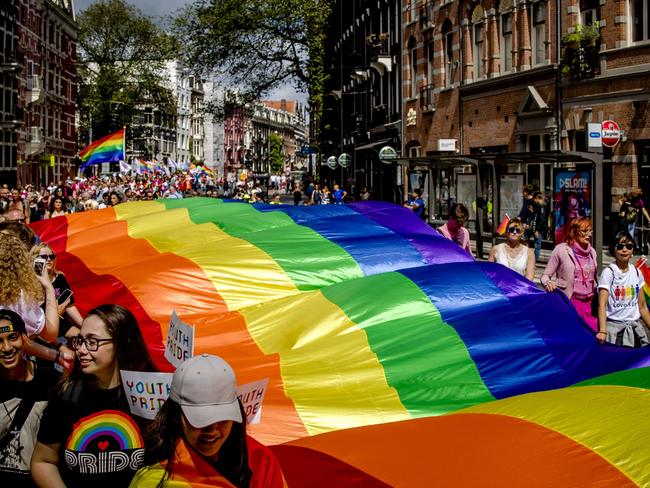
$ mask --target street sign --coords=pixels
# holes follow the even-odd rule
[[[336,169],[337,164],[338,162],[336,156],[330,156],[327,160],[326,162],[327,166],[331,169]]]
[[[619,142],[621,138],[621,131],[619,125],[615,122],[611,120],[606,120],[601,123],[602,144],[608,147],[615,147]]]
[[[344,153],[339,156],[338,161],[339,165],[344,168],[346,168],[351,164],[352,160],[350,155],[346,153]]]
[[[588,150],[598,150],[602,151],[602,125],[598,123],[587,123],[587,146]]]
[[[302,145],[301,148],[300,152],[302,156],[306,156],[312,154],[317,154],[318,152],[318,148],[313,146]]]
[[[387,164],[391,164],[397,158],[397,153],[395,149],[390,146],[384,146],[379,152],[379,158],[382,163]]]

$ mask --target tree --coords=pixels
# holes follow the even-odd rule
[[[165,60],[174,58],[177,47],[172,37],[167,35],[139,10],[122,0],[103,0],[91,5],[79,15],[78,60],[78,77],[79,83],[78,104],[81,117],[80,144],[86,144],[92,130],[92,138],[96,139],[131,123],[133,117],[145,103],[159,107],[166,113],[175,112],[175,102],[162,74],[165,70]]]
[[[261,98],[275,88],[287,83],[293,83],[297,89],[308,92],[312,106],[312,115],[320,110],[323,88],[326,76],[323,61],[325,30],[330,11],[330,0],[197,0],[183,10],[176,20],[176,32],[185,59],[192,68],[207,77],[217,76],[227,87],[237,89],[239,103],[250,103]],[[226,116],[235,108],[227,101],[208,101],[208,110],[218,117]]]
[[[284,165],[284,157],[282,152],[283,144],[283,138],[279,135],[275,133],[269,133],[269,158],[270,168],[271,172],[276,174],[282,172]]]

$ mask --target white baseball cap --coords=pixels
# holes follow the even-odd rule
[[[241,423],[242,417],[237,395],[236,380],[234,372],[228,363],[219,357],[207,354],[202,354],[191,358],[180,365],[173,376],[170,391],[170,398],[179,404],[188,422],[195,428],[203,428],[217,422],[230,420]]]

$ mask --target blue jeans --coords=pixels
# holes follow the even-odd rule
[[[542,235],[538,233],[538,235],[534,240],[534,253],[536,262],[540,262],[539,261],[541,255],[542,239],[543,241]]]
[[[635,242],[636,242],[635,234],[635,230],[636,224],[635,222],[631,223],[628,223],[627,226],[628,233],[631,235]]]

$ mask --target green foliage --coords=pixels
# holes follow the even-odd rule
[[[146,16],[123,0],[103,0],[91,5],[78,16],[79,31],[78,44],[78,73],[79,85],[78,102],[81,118],[80,140],[82,145],[87,143],[91,126],[94,140],[124,126],[129,126],[134,115],[140,111],[143,104],[154,105],[169,114],[175,113],[175,103],[171,91],[165,84],[165,60],[174,58],[178,47],[173,38],[167,35]]]
[[[564,77],[576,80],[593,77],[596,71],[595,61],[592,56],[596,40],[600,37],[599,24],[593,25],[577,25],[574,31],[566,34],[562,39],[562,58],[560,66],[561,73]]]
[[[575,26],[574,31],[563,36],[562,41],[562,45],[565,47],[569,46],[575,48],[588,45],[592,43],[600,37],[599,24],[594,25],[585,25],[579,24]]]
[[[283,144],[283,140],[281,136],[275,133],[269,133],[269,160],[271,172],[277,174],[282,172],[284,165],[284,157],[282,152]]]
[[[191,68],[209,78],[215,75],[230,89],[236,88],[239,101],[244,104],[257,100],[283,84],[292,83],[299,90],[308,91],[313,108],[320,108],[324,83],[326,78],[323,62],[325,28],[330,10],[330,0],[197,0],[182,11],[175,22],[175,29],[183,54],[183,58]],[[233,107],[224,106],[223,101],[208,101],[208,110],[218,117],[228,116]]]

